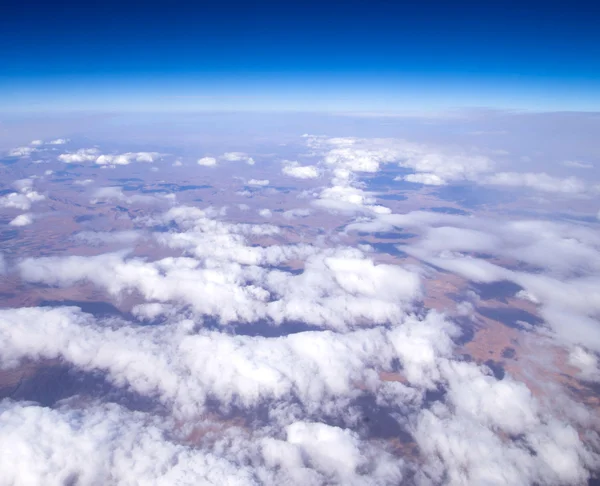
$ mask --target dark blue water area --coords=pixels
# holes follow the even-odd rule
[[[505,372],[503,364],[501,362],[495,361],[490,359],[490,360],[485,361],[484,363],[492,372],[494,376],[497,380],[502,380],[505,376]]]
[[[143,179],[139,178],[112,178],[111,181],[115,181],[125,183],[134,182],[138,182],[143,183],[144,181]]]
[[[371,394],[367,394],[359,397],[352,402],[349,408],[356,412],[363,422],[358,426],[358,431],[361,436],[371,439],[398,439],[404,443],[411,442],[413,439],[406,429],[396,417],[399,415],[407,415],[408,410],[404,410],[401,405],[397,407],[384,406],[377,404],[375,397]],[[337,425],[342,427],[347,424],[340,423],[338,424],[332,423],[329,425]]]
[[[147,187],[143,184],[128,184],[130,183],[120,186],[123,191],[128,192],[135,192],[147,194],[166,193],[175,193],[196,190],[210,189],[214,186],[206,185],[180,185],[171,183],[167,184],[158,184],[157,187]]]
[[[160,193],[165,194],[174,192],[176,191],[171,191],[166,189],[156,188],[142,188],[137,192],[145,194],[155,194]]]
[[[396,243],[380,242],[370,242],[366,240],[360,240],[358,244],[367,244],[373,247],[377,252],[389,254],[396,257],[406,257],[407,255],[406,253],[398,249]]]
[[[313,326],[301,321],[285,321],[280,324],[275,323],[269,319],[261,319],[250,322],[235,322],[222,324],[217,317],[205,315],[200,320],[190,308],[180,308],[178,316],[185,317],[193,320],[197,323],[195,327],[197,331],[204,330],[215,331],[233,336],[237,335],[242,336],[256,337],[275,338],[287,336],[293,334],[310,331],[317,331],[322,328]]]
[[[286,194],[297,190],[297,187],[289,186],[273,186],[272,188],[277,190],[278,191]]]
[[[0,163],[4,165],[13,165],[19,162],[20,158],[18,157],[7,157],[3,158],[0,158]]]
[[[476,330],[474,322],[468,317],[462,316],[453,316],[453,322],[459,327],[460,331],[459,335],[453,339],[457,346],[462,346],[469,342],[473,340]]]
[[[508,298],[514,297],[517,292],[523,290],[523,287],[511,281],[505,280],[488,283],[471,283],[470,288],[477,293],[482,300],[499,300],[506,303]]]
[[[508,327],[521,330],[525,328],[516,321],[520,321],[525,322],[533,326],[535,326],[543,324],[543,320],[539,317],[522,309],[516,308],[510,308],[498,307],[494,308],[484,307],[478,307],[477,310],[480,314],[488,318],[496,321]]]
[[[3,189],[1,190],[0,191],[0,196],[4,196],[13,193],[17,192],[12,189]]]
[[[179,228],[178,227],[177,223],[173,221],[169,221],[169,222],[163,224],[157,225],[155,225],[151,227],[152,232],[163,233],[172,232],[170,231],[175,231]]]
[[[170,192],[181,192],[193,190],[197,190],[210,189],[214,187],[212,185],[202,184],[203,185],[183,184],[183,185],[172,183],[159,183],[158,186]]]
[[[374,395],[370,393],[365,393],[350,401],[347,406],[348,414],[330,413],[323,409],[316,413],[305,410],[301,401],[293,393],[285,399],[286,405],[293,404],[303,411],[306,421],[314,421],[337,427],[354,429],[362,438],[373,439],[397,439],[404,443],[412,442],[413,438],[408,431],[408,420],[404,423],[397,417],[408,416],[410,412],[404,404],[399,403],[395,406],[388,406],[378,404]],[[207,408],[226,420],[241,418],[249,428],[258,428],[272,424],[272,412],[278,408],[279,402],[267,400],[249,409],[244,407],[235,400],[227,404],[223,404],[213,397],[207,403]]]
[[[413,173],[413,171],[399,167],[392,170],[383,170],[372,176],[366,176],[360,179],[365,185],[366,190],[372,192],[396,190],[394,191],[405,190],[409,190],[413,191],[417,187],[415,184],[407,182],[403,180],[395,180],[396,177],[403,176]]]
[[[144,184],[125,184],[119,187],[126,192],[130,192],[134,191],[137,192],[142,190],[144,186],[142,185]]]
[[[365,232],[358,232],[358,235],[362,237],[369,236],[380,239],[399,240],[403,240],[413,238],[419,235],[411,233],[395,232],[371,232],[373,233]]]
[[[257,194],[261,192],[262,187],[250,186],[244,185],[242,189],[253,194]],[[290,192],[288,191],[280,191],[283,192]]]
[[[10,241],[18,237],[19,233],[18,230],[10,229],[12,230],[1,230],[0,233],[0,242],[3,242]]]
[[[54,171],[53,175],[59,177],[78,177],[82,174],[78,172],[74,172],[67,170],[56,170],[58,171]]]
[[[244,336],[272,338],[282,337],[303,332],[319,330],[319,328],[312,326],[301,321],[285,321],[280,324],[276,324],[268,320],[263,319],[250,323],[243,323],[235,325],[227,325],[227,330],[230,334]],[[223,326],[219,326],[219,330],[224,331]]]
[[[55,307],[62,306],[79,307],[83,312],[88,313],[100,318],[105,317],[121,317],[125,319],[131,319],[131,315],[129,313],[125,313],[121,311],[112,304],[101,301],[85,301],[65,300],[61,301],[49,300],[44,300],[37,305],[41,307]]]
[[[82,223],[94,220],[97,217],[94,215],[79,215],[81,216],[76,216],[73,218],[76,223]]]
[[[389,194],[384,194],[378,195],[375,197],[379,200],[386,200],[401,201],[406,200],[409,198],[408,197],[402,194],[396,193],[387,193]]]
[[[514,194],[501,191],[487,187],[478,186],[474,184],[466,185],[452,185],[442,186],[436,189],[435,193],[440,199],[457,203],[468,208],[476,208],[487,205],[493,205],[501,203],[512,202],[515,198]]]
[[[295,275],[299,275],[303,273],[303,269],[291,268],[293,267],[285,266],[275,266],[271,268],[278,270],[289,273]],[[260,245],[255,245],[258,246]]]
[[[60,400],[79,398],[94,399],[118,404],[131,410],[140,411],[160,411],[163,407],[155,400],[150,397],[139,394],[126,388],[118,387],[110,383],[103,372],[84,371],[67,364],[54,364],[46,365],[42,363],[32,374],[29,370],[22,372],[20,377],[15,382],[0,386],[0,399],[8,398],[18,401],[35,402],[45,407],[54,407]],[[19,372],[18,368],[15,373]]]
[[[433,208],[429,208],[428,211],[439,213],[455,215],[467,215],[471,214],[471,213],[461,209],[450,207],[435,207]]]

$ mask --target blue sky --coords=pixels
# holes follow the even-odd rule
[[[517,7],[493,2],[398,2],[384,1],[311,2],[228,2],[169,2],[157,7],[152,4],[114,3],[108,1],[98,5],[58,2],[15,4],[4,9],[0,24],[3,40],[0,44],[0,104],[6,110],[204,110],[415,111],[443,110],[468,106],[545,110],[600,110],[600,37],[595,24],[600,8],[575,2],[547,3],[541,7],[524,4]]]

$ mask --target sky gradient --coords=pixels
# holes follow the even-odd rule
[[[226,1],[191,5],[175,1],[161,6],[105,2],[101,6],[70,3],[15,3],[5,8],[0,23],[4,39],[0,46],[0,105],[6,111],[71,110],[215,110],[402,111],[453,109],[468,106],[541,110],[600,110],[600,37],[595,26],[600,7],[550,3],[541,8],[525,5],[508,7],[498,3],[421,2],[410,6],[399,2],[266,2],[246,3]]]

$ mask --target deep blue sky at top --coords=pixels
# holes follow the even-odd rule
[[[380,111],[408,111],[480,106],[558,110],[600,110],[600,7],[592,2],[549,2],[542,4],[483,1],[473,2],[328,1],[184,2],[139,3],[117,2],[15,2],[3,2],[0,17],[0,110],[75,109],[280,109]]]

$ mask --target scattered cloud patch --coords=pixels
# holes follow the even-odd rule
[[[85,186],[92,184],[94,181],[91,179],[85,179],[83,180],[78,180],[74,181],[75,186],[76,185]]]
[[[134,153],[131,152],[117,155],[100,155],[95,161],[96,164],[106,166],[129,165],[133,162],[138,162],[153,163],[161,157],[161,154],[156,152],[136,152]]]
[[[567,167],[573,168],[586,169],[590,169],[594,167],[594,165],[590,163],[580,161],[576,160],[568,160],[563,162],[563,165]]]
[[[421,173],[417,174],[410,174],[406,176],[402,177],[396,177],[395,180],[405,180],[405,181],[419,184],[439,186],[448,184],[447,182],[438,175],[430,173]]]
[[[282,169],[282,173],[288,176],[300,179],[314,179],[319,177],[319,171],[317,167],[309,165],[303,166],[297,162],[293,162],[285,161]]]
[[[265,179],[264,180],[256,179],[250,179],[249,181],[248,179],[247,185],[254,186],[265,186],[269,185],[269,180]]]
[[[309,216],[311,213],[310,209],[304,208],[296,208],[298,209],[293,209],[284,211],[282,214],[284,218],[288,219],[303,218]]]
[[[28,157],[39,150],[34,147],[29,146],[31,147],[23,146],[25,147],[19,147],[11,149],[7,154],[7,156],[12,157],[22,157],[20,158]]]
[[[244,162],[250,165],[254,165],[255,163],[254,159],[247,154],[243,152],[227,152],[222,155],[219,159],[229,162]]]
[[[33,179],[23,179],[15,182],[13,186],[18,189],[18,192],[10,193],[4,196],[0,196],[0,207],[20,209],[21,210],[26,211],[30,209],[33,203],[41,201],[45,199],[44,195],[40,194],[33,189]]]
[[[197,164],[203,166],[211,167],[217,165],[217,161],[216,158],[210,157],[204,157],[199,159],[198,158]]]
[[[128,165],[134,162],[140,162],[151,163],[161,158],[162,154],[155,152],[129,152],[121,154],[101,154],[100,150],[96,148],[90,148],[88,149],[80,149],[71,153],[60,154],[57,160],[67,163],[76,163],[93,162],[98,165],[112,167],[117,166]]]
[[[71,153],[66,153],[58,155],[58,160],[67,163],[79,163],[95,161],[100,155],[100,151],[96,148],[91,148],[89,149],[80,149],[75,152]]]
[[[20,227],[25,226],[32,224],[33,220],[33,215],[29,213],[25,213],[18,216],[9,222],[9,225],[14,226]]]

